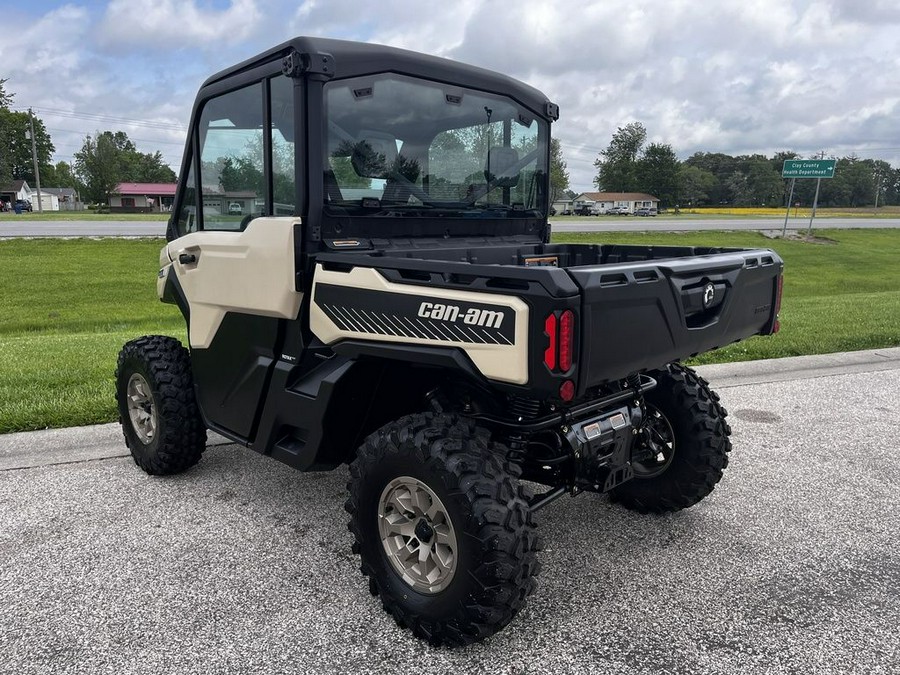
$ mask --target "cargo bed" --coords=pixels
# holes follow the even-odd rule
[[[529,387],[546,392],[557,386],[545,377],[541,356],[545,339],[544,320],[548,313],[572,309],[577,314],[576,377],[579,394],[589,388],[636,373],[662,368],[667,364],[759,334],[771,334],[775,327],[778,281],[784,263],[772,250],[683,246],[641,246],[525,243],[514,238],[500,241],[474,238],[462,241],[426,239],[360,241],[360,251],[319,255],[319,261],[329,268],[374,267],[391,282],[516,296],[530,305],[528,336]]]

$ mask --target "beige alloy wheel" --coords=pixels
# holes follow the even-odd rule
[[[130,421],[135,433],[140,441],[146,445],[152,442],[156,434],[158,423],[158,417],[156,408],[148,382],[141,374],[135,372],[130,377],[127,386],[127,407]]]
[[[454,577],[457,566],[457,537],[446,508],[436,494],[423,481],[407,476],[401,476],[390,481],[382,492],[378,506],[378,528],[385,554],[392,567],[408,585],[420,593],[435,594],[446,588]]]

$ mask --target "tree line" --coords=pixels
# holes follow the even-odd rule
[[[633,122],[617,129],[608,147],[600,152],[595,164],[597,172],[594,182],[598,189],[605,192],[644,192],[658,197],[663,207],[730,206],[785,206],[790,182],[781,177],[783,162],[790,159],[807,159],[792,151],[777,152],[771,157],[760,154],[734,156],[722,153],[697,152],[681,162],[669,143],[646,143],[647,131],[641,123]],[[883,160],[864,159],[851,155],[837,159],[834,178],[821,181],[819,200],[821,206],[844,207],[861,207],[892,204],[900,204],[900,171]],[[816,180],[797,180],[793,200],[807,207],[813,203]]]
[[[81,196],[83,201],[94,203],[106,203],[109,196],[120,182],[176,182],[176,174],[163,160],[161,152],[140,153],[125,132],[99,131],[92,136],[86,136],[80,150],[76,152],[72,163],[61,161],[54,163],[50,160],[55,149],[50,135],[41,119],[34,115],[33,123],[38,167],[43,187],[74,188]],[[0,79],[0,185],[6,185],[15,180],[25,180],[33,190],[36,186],[31,141],[26,133],[30,125],[28,112],[12,111],[14,94],[5,91],[5,79]]]
[[[780,177],[785,159],[803,159],[797,152],[781,151],[770,157],[759,154],[734,156],[722,153],[697,152],[681,162],[669,143],[647,143],[647,130],[640,122],[633,122],[617,129],[607,147],[600,152],[595,162],[597,173],[593,183],[604,192],[645,192],[660,198],[662,207],[733,206],[784,206],[790,183]],[[86,202],[105,203],[119,182],[176,182],[176,173],[164,162],[161,152],[141,153],[125,132],[101,131],[85,137],[81,149],[74,154],[73,162],[51,161],[55,146],[42,120],[36,115],[33,120],[37,159],[43,187],[74,187]],[[864,159],[851,155],[837,159],[834,179],[822,180],[818,203],[823,206],[856,207],[900,204],[900,171],[884,160]],[[5,92],[4,79],[0,79],[0,185],[23,179],[36,188],[30,139],[26,133],[30,128],[29,113],[12,110],[14,94]],[[558,138],[550,141],[550,201],[576,196],[569,190],[569,175]],[[816,180],[797,180],[793,199],[806,207],[812,203]],[[238,163],[228,168],[238,173],[245,168]]]

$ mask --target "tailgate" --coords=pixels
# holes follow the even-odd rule
[[[754,335],[772,333],[779,276],[783,267],[781,259],[771,250],[758,249],[688,257],[571,268],[569,272],[582,291],[580,370],[580,390],[636,372],[659,368],[672,361],[686,358]]]

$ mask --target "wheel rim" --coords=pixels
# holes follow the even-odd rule
[[[671,424],[663,413],[654,407],[647,405],[647,418],[643,426],[644,452],[632,461],[632,467],[635,477],[642,478],[649,478],[659,475],[669,467],[675,454],[675,435]]]
[[[139,440],[146,445],[152,441],[156,434],[158,422],[158,415],[150,387],[146,379],[140,373],[133,373],[129,379],[126,390],[128,413],[132,427]]]
[[[442,502],[426,484],[415,478],[404,476],[390,481],[382,492],[378,507],[378,526],[382,544],[388,560],[393,568],[407,584],[417,591],[427,594],[437,593],[446,588],[455,575],[457,564],[457,539],[452,523]]]

